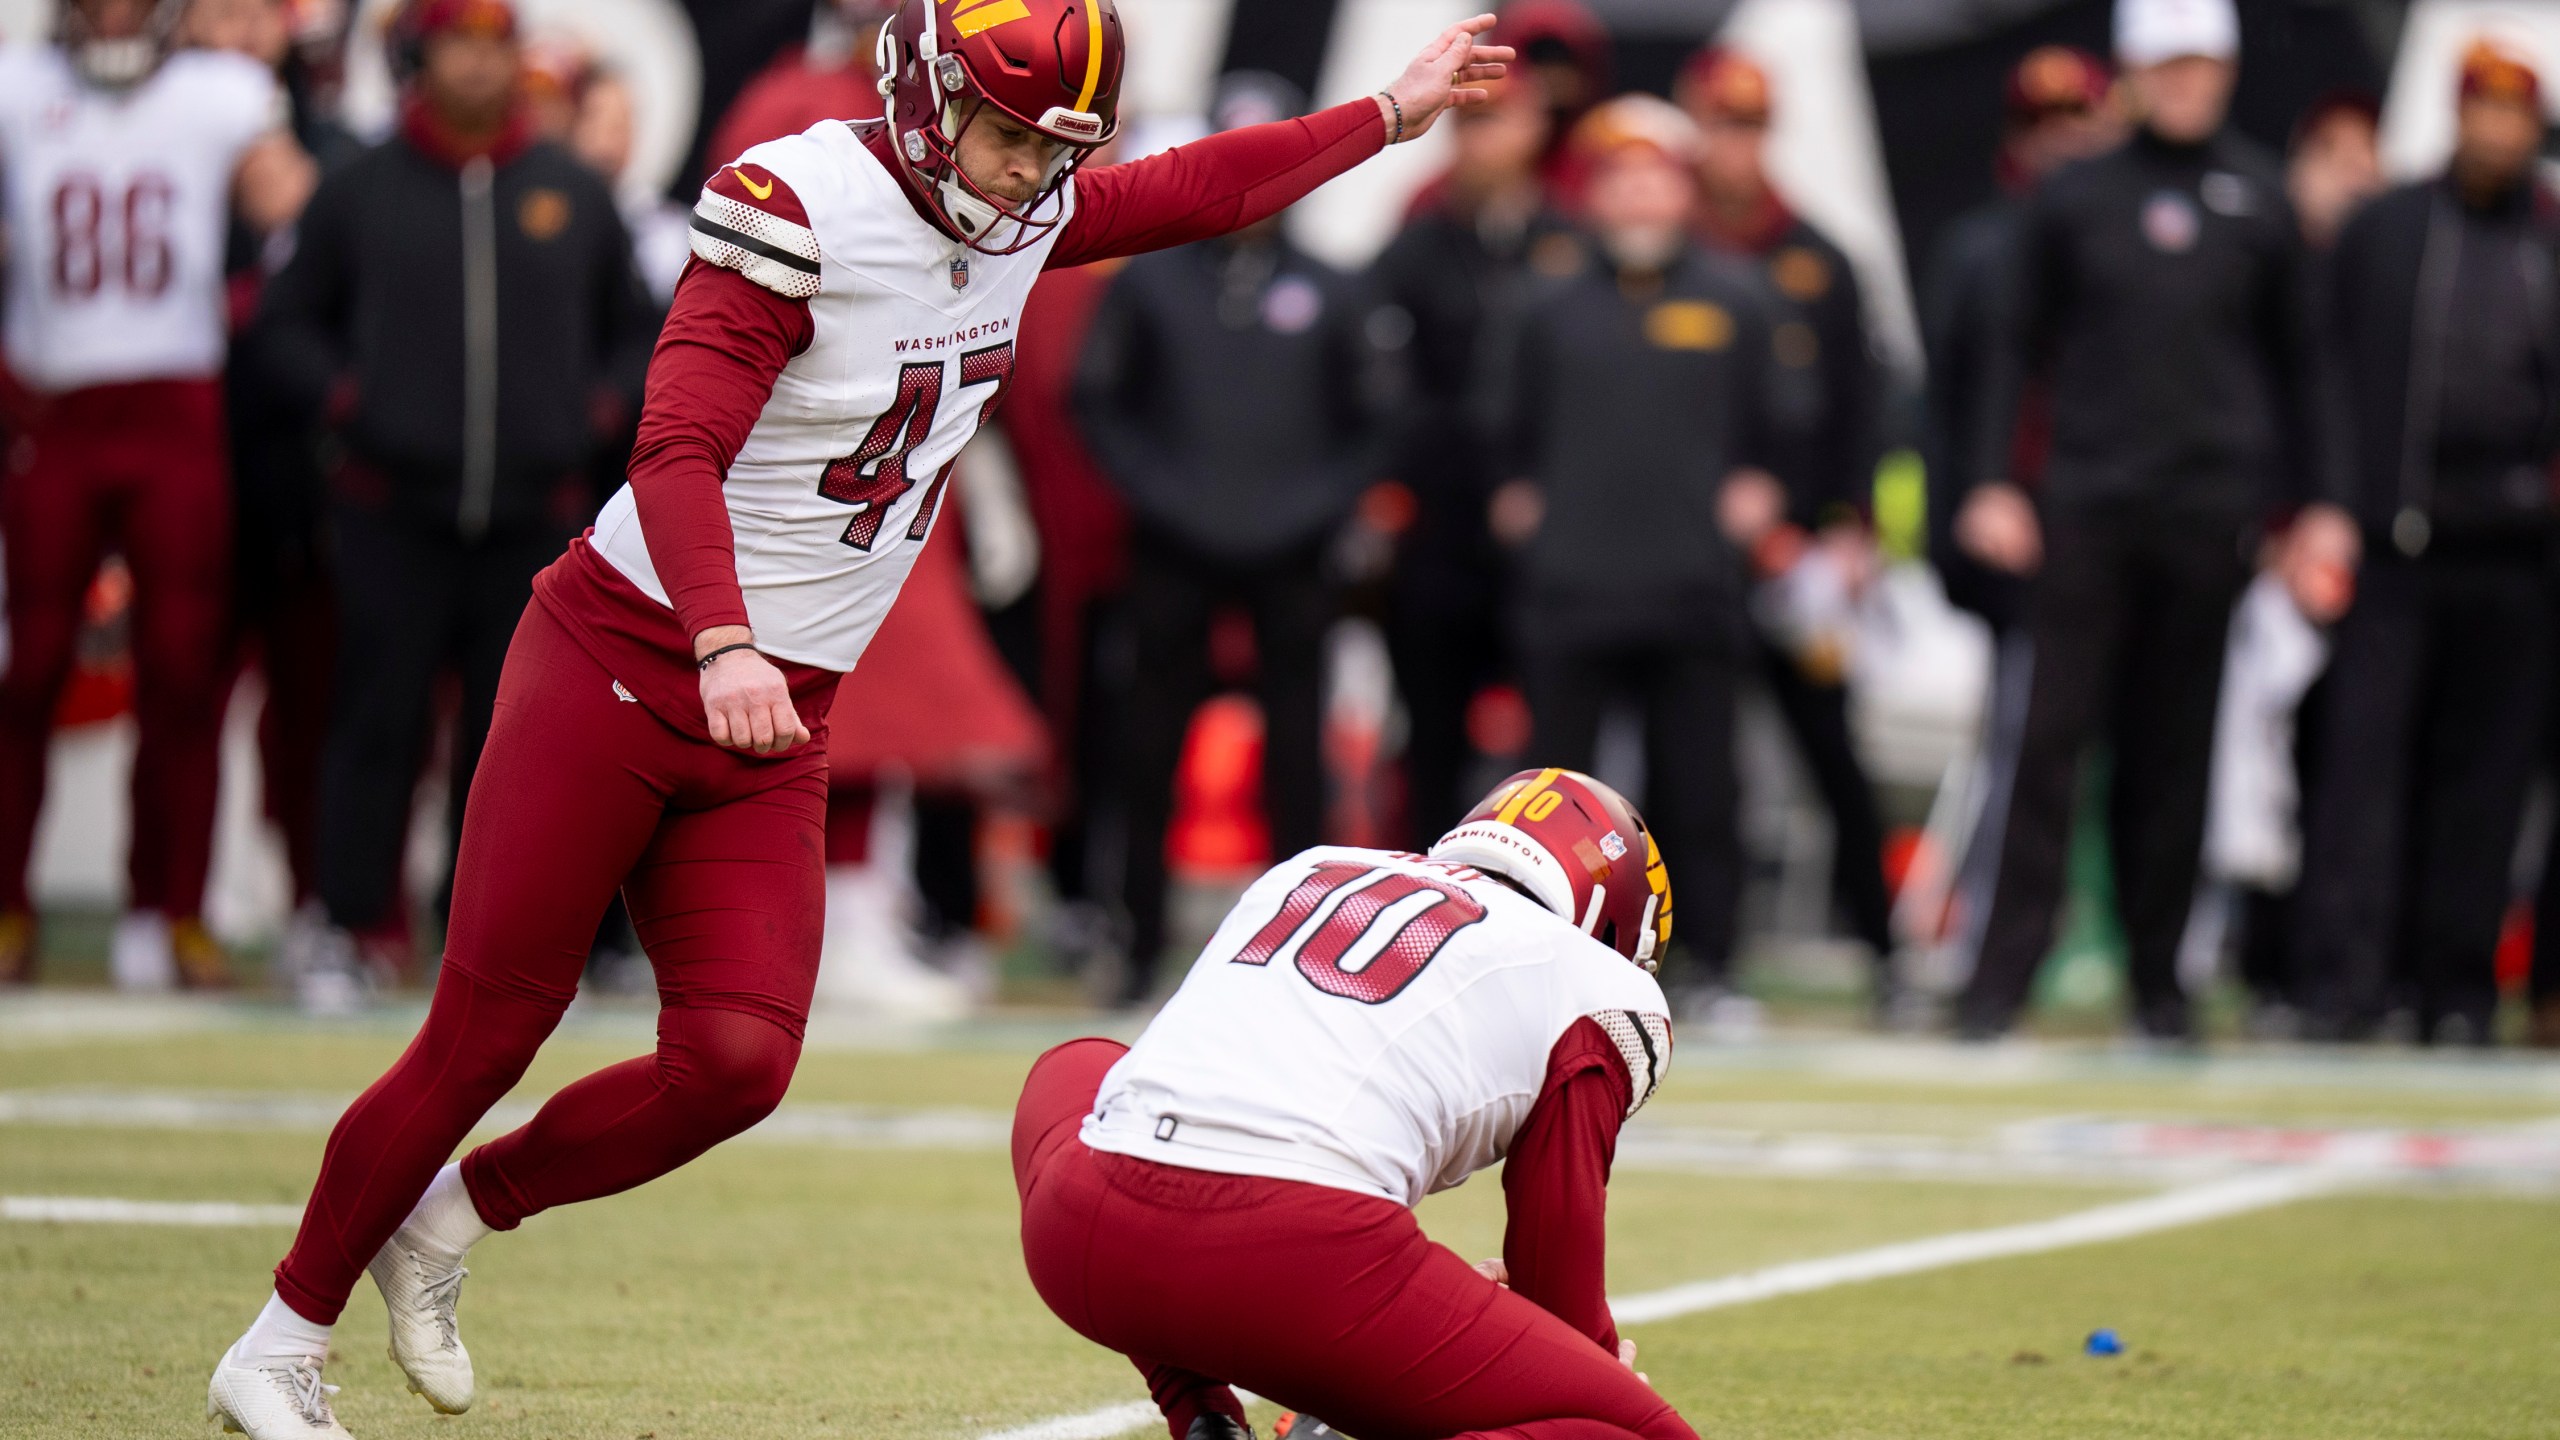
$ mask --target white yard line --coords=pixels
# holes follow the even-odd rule
[[[1612,1300],[1611,1310],[1622,1324],[1643,1324],[1756,1301],[1992,1259],[2033,1254],[2134,1237],[2290,1203],[2340,1187],[2350,1177],[2338,1171],[2297,1170],[2219,1180],[2039,1221],[1948,1234],[1786,1264]]]
[[[1993,1259],[2032,1254],[2134,1237],[2287,1204],[2335,1189],[2357,1177],[2345,1171],[2302,1169],[2219,1180],[2035,1222],[1948,1234],[1772,1267],[1614,1299],[1611,1308],[1620,1325],[1645,1324],[1762,1300]],[[1152,1404],[1132,1403],[1053,1418],[983,1436],[980,1440],[1106,1440],[1161,1421]]]
[[[1148,1426],[1162,1426],[1163,1419],[1152,1402],[1134,1402],[1080,1413],[1061,1416],[1006,1430],[988,1433],[982,1440],[1105,1440]]]
[[[297,1205],[214,1202],[162,1202],[94,1197],[38,1196],[0,1196],[0,1221],[218,1227],[294,1226],[300,1222],[303,1206]]]

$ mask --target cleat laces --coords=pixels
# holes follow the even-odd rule
[[[431,1277],[426,1274],[425,1258],[412,1251],[412,1258],[421,1276],[421,1298],[431,1309],[440,1330],[444,1345],[448,1348],[458,1347],[458,1297],[461,1284],[469,1273],[466,1267],[457,1266],[443,1275]]]
[[[329,1397],[338,1392],[339,1386],[321,1382],[321,1361],[306,1357],[294,1361],[288,1366],[268,1371],[279,1381],[300,1417],[312,1426],[330,1426],[336,1424]]]

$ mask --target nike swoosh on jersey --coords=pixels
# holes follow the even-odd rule
[[[732,169],[746,189],[759,201],[770,199],[773,193],[774,185],[770,182],[760,185],[741,168],[733,165]]]

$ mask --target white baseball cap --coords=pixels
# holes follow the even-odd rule
[[[2117,0],[2114,23],[2116,59],[2126,67],[2139,68],[2185,57],[2202,57],[2229,62],[2238,60],[2240,26],[2231,0]]]

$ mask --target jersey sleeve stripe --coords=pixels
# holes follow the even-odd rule
[[[822,257],[815,231],[806,225],[706,187],[692,211],[696,226],[707,223],[755,239],[805,262],[814,269]]]
[[[820,273],[820,267],[816,262],[696,214],[690,223],[693,230],[717,243],[729,245],[773,261],[785,267],[812,275]]]
[[[804,299],[816,296],[821,288],[820,252],[813,229],[706,188],[695,207],[690,222],[692,252],[705,262],[733,270],[786,298]]]
[[[1627,1116],[1632,1117],[1649,1100],[1667,1071],[1672,1039],[1666,1016],[1629,1010],[1595,1012],[1589,1017],[1608,1035],[1617,1048],[1628,1075],[1630,1100]]]

